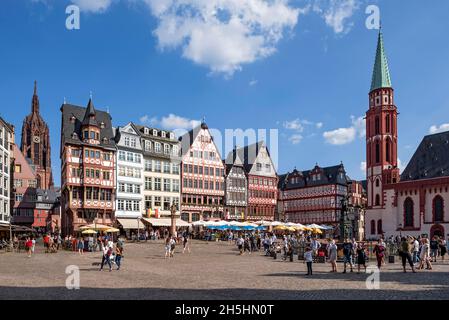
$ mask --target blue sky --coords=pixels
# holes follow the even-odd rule
[[[304,170],[312,168],[316,162],[323,166],[333,165],[343,161],[350,176],[361,180],[365,175],[361,168],[365,153],[362,118],[366,112],[377,38],[377,30],[368,30],[365,25],[367,5],[375,4],[380,8],[385,43],[399,113],[399,157],[404,167],[425,134],[440,129],[449,129],[449,44],[447,40],[449,5],[447,0],[434,0],[423,7],[422,1],[317,0],[313,1],[292,0],[250,1],[222,0],[42,0],[3,0],[0,15],[0,115],[17,127],[19,144],[22,119],[29,113],[34,80],[37,80],[42,113],[50,128],[51,134],[53,167],[56,183],[60,180],[59,168],[60,108],[64,98],[72,104],[86,105],[91,91],[97,108],[110,110],[114,125],[124,125],[130,121],[168,128],[187,127],[204,116],[209,127],[220,129],[279,129],[279,174],[296,168]],[[66,6],[75,2],[81,10],[79,30],[66,30]]]

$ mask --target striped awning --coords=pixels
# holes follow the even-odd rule
[[[171,219],[169,218],[142,218],[153,226],[158,227],[167,227],[171,226]],[[176,218],[176,227],[186,227],[190,226],[190,224],[178,218],[177,220]]]

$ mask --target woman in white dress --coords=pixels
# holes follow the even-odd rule
[[[328,247],[328,257],[330,262],[332,266],[332,271],[330,272],[336,273],[337,271],[337,246],[335,242],[335,240],[331,240]]]

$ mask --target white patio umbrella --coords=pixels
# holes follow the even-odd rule
[[[283,223],[278,221],[274,221],[273,223],[272,221],[270,225],[274,227],[277,226],[281,226],[282,224],[282,226],[286,224]]]
[[[317,229],[324,230],[326,229],[321,226],[316,224],[312,224],[307,226],[308,228]]]

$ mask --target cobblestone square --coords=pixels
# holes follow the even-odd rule
[[[164,259],[164,247],[162,242],[133,243],[125,243],[125,252],[121,270],[109,272],[106,268],[100,273],[101,253],[86,253],[81,256],[74,252],[62,251],[52,254],[46,254],[41,246],[37,246],[35,255],[29,259],[25,253],[0,253],[0,299],[183,299],[189,300],[230,299],[236,300],[255,299],[282,300],[319,299],[405,300],[414,299],[449,299],[449,263],[436,263],[433,270],[404,274],[399,263],[387,265],[380,275],[380,290],[367,290],[366,285],[367,274],[341,273],[343,265],[339,265],[339,274],[329,273],[330,264],[314,264],[314,275],[310,277],[305,276],[306,266],[295,258],[294,262],[286,262],[282,260],[265,257],[262,252],[239,256],[235,246],[227,243],[193,241],[191,246],[192,252],[183,254],[181,246],[177,247],[174,259]],[[77,265],[80,271],[80,290],[67,290],[65,268],[70,265]]]

